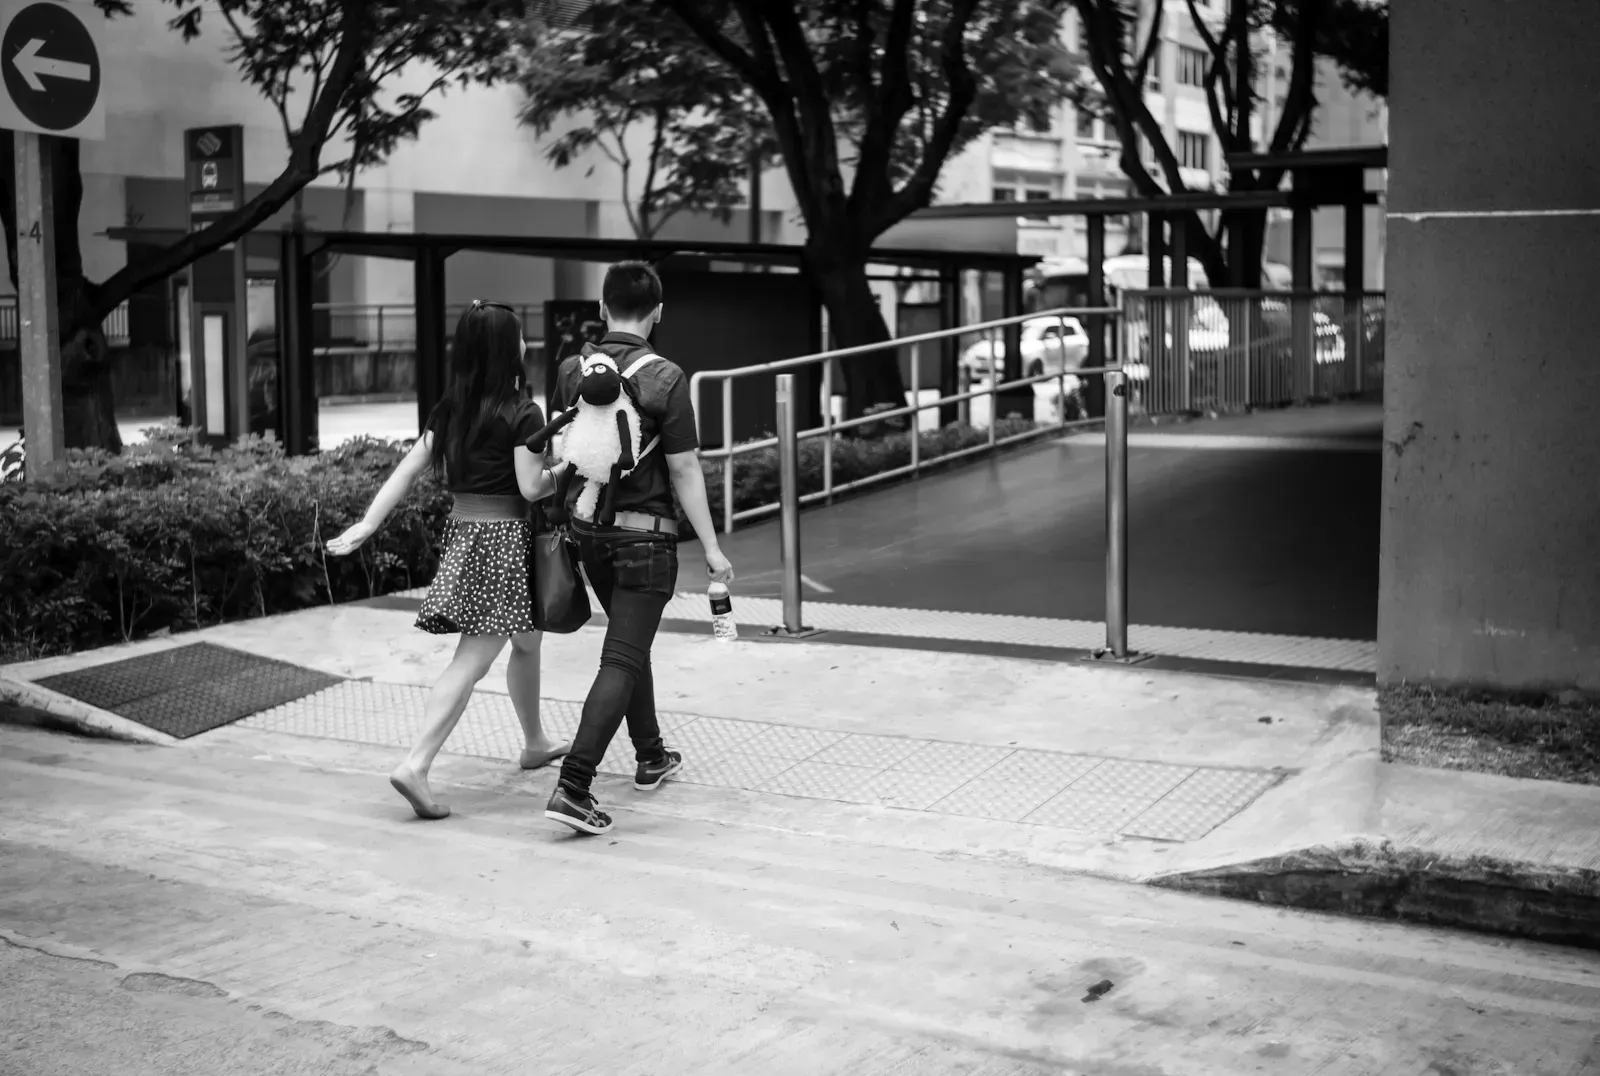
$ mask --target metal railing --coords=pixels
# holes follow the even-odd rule
[[[729,370],[699,371],[692,376],[690,386],[698,430],[705,441],[701,389],[707,381],[721,381],[721,422],[724,444],[717,449],[702,449],[702,457],[722,460],[724,533],[731,532],[736,522],[777,512],[780,518],[783,624],[770,633],[793,638],[813,634],[802,622],[800,506],[860,487],[918,473],[925,463],[920,454],[920,414],[952,404],[961,406],[964,423],[972,400],[986,395],[991,403],[987,441],[933,457],[940,463],[1072,427],[1104,424],[1107,435],[1106,479],[1107,559],[1106,652],[1116,659],[1127,659],[1127,425],[1129,394],[1121,366],[1068,366],[1006,382],[999,378],[1000,347],[995,346],[1004,329],[1042,318],[1092,317],[1113,321],[1122,315],[1116,307],[1057,309],[895,339],[882,343],[845,348]],[[832,406],[833,362],[934,341],[958,339],[976,333],[986,335],[988,377],[982,388],[972,389],[962,375],[958,392],[929,401],[922,399],[918,356],[912,362],[908,405],[842,421],[834,421]],[[910,463],[842,484],[832,483],[832,446],[840,432],[896,418],[908,417]],[[777,434],[740,444],[734,443],[734,381],[763,374],[776,374]],[[1000,393],[1056,381],[1057,421],[1003,437],[998,434],[998,398]],[[739,511],[734,511],[734,464],[736,457],[776,447],[779,466],[779,501]],[[1107,380],[1105,419],[1067,418],[1067,381],[1098,375]],[[820,364],[823,425],[806,431],[799,428],[795,371]],[[800,492],[800,443],[813,438],[823,439],[823,488],[804,495]],[[968,363],[960,361],[957,368],[966,376]]]
[[[1382,387],[1385,331],[1384,293],[1272,292],[1223,289],[1207,290],[1154,289],[1122,293],[1125,312],[1120,349],[1132,383],[1136,408],[1148,414],[1204,410],[1226,411],[1361,394]]]
[[[112,311],[101,324],[109,345],[114,347],[127,346],[129,339],[129,304],[125,301]],[[19,319],[17,301],[14,297],[0,298],[0,343],[15,343],[19,337]]]
[[[690,388],[700,442],[706,442],[702,387],[710,381],[721,382],[722,447],[701,450],[701,457],[723,461],[723,533],[731,533],[737,523],[770,515],[779,510],[779,501],[735,511],[733,493],[736,458],[777,447],[776,435],[734,444],[734,381],[760,375],[778,374],[814,366],[821,367],[822,426],[798,432],[799,440],[823,439],[822,489],[801,495],[801,503],[811,503],[865,486],[919,473],[925,465],[951,460],[1070,427],[1098,423],[1100,419],[1067,419],[1068,382],[1078,385],[1080,374],[1096,374],[1107,368],[1072,367],[1069,362],[1056,370],[1005,382],[999,376],[1003,352],[1002,332],[1008,327],[1040,319],[1055,319],[1064,325],[1066,319],[1100,316],[1111,322],[1123,314],[1117,307],[1054,309],[894,339],[880,343],[834,349],[793,358],[725,370],[703,370],[691,375]],[[835,419],[833,412],[834,361],[903,348],[913,348],[907,405],[848,420]],[[842,483],[833,482],[833,447],[835,437],[843,431],[909,416],[909,464]],[[987,338],[987,378],[975,389],[970,386],[971,363],[958,360],[958,392],[923,401],[917,345],[977,334]],[[958,425],[971,426],[970,401],[987,396],[991,404],[987,441],[924,460],[920,451],[920,415],[954,403],[959,409]],[[1015,434],[998,436],[996,406],[1000,394],[1047,382],[1057,382],[1058,422]]]

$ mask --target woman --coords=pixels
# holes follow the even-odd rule
[[[532,530],[527,505],[553,493],[551,475],[523,443],[545,423],[539,406],[521,395],[525,343],[519,319],[509,306],[479,300],[465,312],[456,327],[447,393],[431,413],[420,438],[379,491],[363,519],[328,544],[335,555],[350,554],[375,532],[426,468],[442,478],[453,498],[438,569],[415,625],[430,633],[460,635],[454,658],[429,693],[422,736],[390,776],[391,784],[423,819],[444,819],[451,811],[432,796],[428,778],[431,765],[464,711],[474,689],[508,642],[512,648],[507,669],[507,688],[526,740],[519,762],[523,769],[539,768],[567,754],[571,743],[555,744],[542,729],[539,712],[541,632],[533,625],[528,569]]]

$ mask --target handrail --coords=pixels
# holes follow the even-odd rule
[[[991,399],[987,442],[948,452],[938,458],[942,462],[1067,428],[1104,422],[1107,432],[1107,646],[1095,655],[1129,661],[1127,626],[1126,422],[1128,409],[1127,378],[1119,363],[1066,368],[1064,353],[1061,370],[1002,381],[995,340],[1001,329],[1043,319],[1092,318],[1090,332],[1100,329],[1098,319],[1117,320],[1124,316],[1121,306],[1055,308],[898,338],[724,370],[700,370],[689,378],[697,431],[703,437],[702,384],[712,380],[721,381],[723,445],[701,455],[723,460],[723,532],[731,532],[736,520],[779,512],[783,583],[783,624],[770,630],[770,635],[794,638],[815,634],[801,621],[799,506],[862,486],[920,472],[920,413],[952,404],[960,405],[964,421],[969,401],[984,395]],[[832,407],[832,360],[913,347],[908,404],[847,420],[834,421]],[[834,486],[832,461],[834,438],[840,431],[908,416],[910,464]],[[928,403],[922,399],[920,356],[914,350],[921,344],[975,334],[989,337],[987,385],[973,390],[967,363],[957,364],[958,391]],[[733,384],[738,378],[770,373],[776,375],[778,435],[742,444],[733,443]],[[999,438],[996,397],[1002,392],[1055,380],[1060,408],[1057,422]],[[734,511],[734,462],[736,456],[775,447],[779,450],[780,501],[741,512]],[[794,369],[820,364],[822,370],[823,424],[813,430],[798,429]],[[1108,390],[1105,419],[1067,419],[1067,379],[1074,381],[1074,398],[1079,377],[1104,376]],[[823,489],[803,496],[799,490],[798,452],[801,441],[811,438],[823,438]]]

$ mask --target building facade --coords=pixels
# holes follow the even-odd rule
[[[950,165],[940,201],[1017,201],[1124,197],[1136,194],[1120,165],[1122,146],[1115,123],[1063,104],[1048,131],[1016,130],[991,132]],[[1226,190],[1227,168],[1211,120],[1203,84],[1210,56],[1186,6],[1166,4],[1159,43],[1146,76],[1145,103],[1162,127],[1166,142],[1179,159],[1184,185],[1192,190]],[[1332,63],[1322,62],[1315,76],[1319,106],[1307,149],[1385,143],[1387,115],[1383,101],[1346,89]],[[1018,220],[1018,251],[1052,257],[1084,257],[1087,231],[1082,219],[1022,215]],[[1258,112],[1255,122],[1257,145],[1264,145],[1280,115],[1291,71],[1288,57],[1269,35],[1261,43],[1263,58],[1257,84]],[[1343,225],[1341,209],[1322,209],[1315,214],[1314,239],[1319,283],[1335,287],[1343,278]],[[1366,283],[1381,288],[1382,214],[1369,208]],[[1269,223],[1267,254],[1269,261],[1288,263],[1290,234],[1288,211],[1272,213]],[[1126,219],[1108,218],[1107,252],[1117,255],[1138,242]],[[1069,11],[1062,23],[1063,42],[1075,52],[1082,54],[1081,26],[1075,12]],[[1227,9],[1223,0],[1202,0],[1196,7],[1220,23]],[[1153,6],[1146,2],[1139,38],[1148,33]],[[1140,144],[1140,157],[1153,169],[1155,158],[1149,145]]]

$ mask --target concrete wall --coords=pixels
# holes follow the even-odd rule
[[[1593,42],[1600,39],[1600,7],[1591,0],[1545,0],[1508,19],[1500,0],[1438,0],[1393,6],[1385,454],[1379,639],[1381,683],[1426,682],[1519,689],[1600,688],[1600,352],[1593,315],[1600,277],[1600,146],[1575,103],[1600,101],[1600,67],[1594,63]]]

